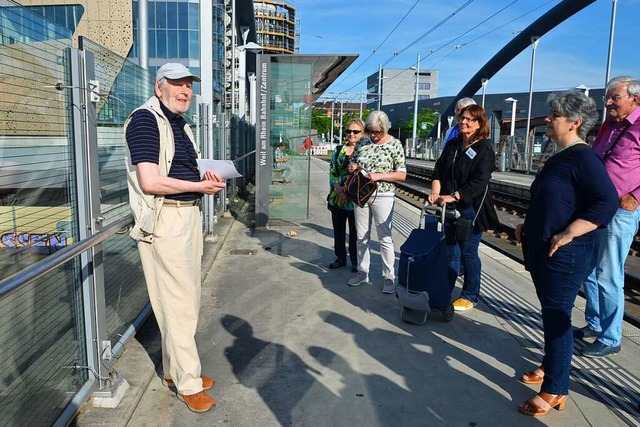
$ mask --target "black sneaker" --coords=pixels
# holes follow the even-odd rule
[[[336,259],[335,261],[330,264],[329,264],[328,268],[331,269],[337,269],[346,266],[346,261],[343,261],[339,259]]]
[[[573,331],[574,338],[581,339],[586,342],[592,343],[596,340],[600,333],[595,331],[588,326],[586,326],[582,328],[574,328]]]

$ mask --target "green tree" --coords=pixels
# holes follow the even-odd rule
[[[360,112],[358,111],[353,111],[355,112],[345,113],[343,117],[343,128],[347,129],[346,128],[347,123],[352,120],[361,118],[360,117]],[[372,110],[367,109],[363,109],[362,116],[362,120],[366,122],[366,120],[369,115],[372,111]]]
[[[428,108],[424,108],[418,113],[417,120],[417,137],[426,137],[437,122],[439,118],[438,114],[432,110]],[[402,126],[402,130],[403,140],[405,135],[409,138],[412,136],[413,130],[413,117]],[[426,123],[426,129],[422,129],[422,123]]]
[[[316,130],[318,135],[325,134],[329,134],[332,120],[332,117],[328,117],[326,111],[319,109],[313,108],[312,113],[311,128]]]

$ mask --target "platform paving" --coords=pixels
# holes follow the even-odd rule
[[[481,301],[475,309],[456,315],[450,324],[432,318],[422,327],[401,322],[397,298],[381,293],[382,283],[378,245],[373,244],[371,284],[352,288],[346,284],[351,275],[349,269],[329,270],[325,267],[334,259],[330,215],[324,206],[327,187],[327,164],[312,158],[310,217],[297,223],[257,230],[250,227],[252,205],[244,205],[230,225],[203,284],[202,306],[197,338],[204,372],[217,378],[211,393],[219,405],[206,414],[194,414],[165,387],[153,367],[158,355],[157,337],[153,339],[153,325],[129,347],[116,366],[140,393],[128,405],[131,409],[111,418],[107,410],[84,410],[74,425],[151,426],[235,425],[242,426],[296,425],[301,426],[534,426],[599,426],[640,425],[636,404],[640,397],[640,365],[637,330],[626,325],[622,352],[612,359],[592,360],[575,355],[569,402],[564,412],[552,411],[544,418],[525,417],[517,412],[518,403],[534,396],[538,388],[517,382],[518,374],[537,365],[541,359],[542,334],[539,307],[529,275],[520,265],[488,248],[482,246],[483,276]],[[397,250],[417,221],[418,212],[403,202],[396,203],[394,239]],[[583,301],[579,300],[573,316],[576,326],[584,326]],[[583,343],[575,342],[578,351]]]

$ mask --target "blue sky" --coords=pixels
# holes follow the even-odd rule
[[[377,72],[379,64],[389,62],[385,68],[408,68],[416,63],[417,53],[421,55],[421,69],[432,68],[439,70],[439,96],[455,95],[462,87],[485,63],[517,34],[561,1],[559,0],[474,0],[445,23],[411,47],[406,48],[470,0],[420,0],[403,22],[371,57],[365,61],[414,5],[417,0],[296,0],[295,4],[301,24],[300,54],[360,54],[359,58],[328,90],[332,92],[359,92],[366,89],[364,81],[368,75]],[[559,90],[583,84],[589,87],[600,88],[604,86],[613,0],[598,0],[540,38],[536,54],[534,90]],[[633,37],[638,33],[640,0],[618,0],[611,74],[640,76],[640,51]],[[487,87],[487,93],[528,92],[532,51],[529,47],[491,79]],[[501,13],[456,40],[451,41],[507,6]],[[440,50],[429,55],[434,48]],[[402,52],[394,57],[394,52]]]

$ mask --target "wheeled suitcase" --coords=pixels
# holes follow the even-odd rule
[[[401,317],[403,321],[420,325],[424,324],[432,312],[439,312],[443,321],[448,322],[453,319],[454,313],[448,283],[448,269],[444,228],[445,218],[458,218],[459,212],[445,208],[447,207],[431,206],[427,202],[423,208],[417,228],[412,231],[400,249],[398,284],[396,288],[396,295],[401,305]],[[423,219],[425,226],[421,228]]]

